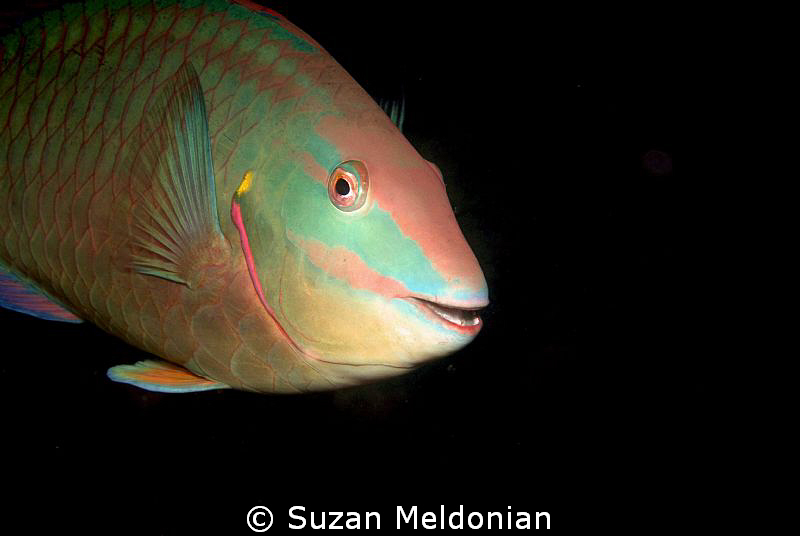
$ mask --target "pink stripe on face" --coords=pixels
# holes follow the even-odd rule
[[[314,357],[299,347],[284,329],[278,320],[273,309],[268,303],[265,297],[260,281],[258,277],[254,260],[245,227],[242,219],[240,206],[235,199],[232,203],[231,217],[239,233],[241,243],[243,252],[250,277],[256,292],[263,306],[273,320],[283,336],[288,340],[297,351],[309,357]]]
[[[326,138],[335,142],[343,157],[362,160],[369,170],[371,195],[378,206],[389,213],[400,230],[417,244],[441,276],[448,281],[447,294],[438,297],[456,307],[479,307],[487,304],[486,282],[478,262],[460,230],[441,180],[435,169],[422,158],[379,108],[374,105],[374,114],[365,113],[352,120],[331,116],[322,120],[316,131]]]
[[[401,282],[379,273],[371,268],[356,254],[341,246],[330,247],[316,239],[305,239],[289,231],[288,236],[291,241],[305,252],[312,263],[322,270],[336,278],[345,281],[352,288],[364,290],[389,298],[406,297],[412,294]]]

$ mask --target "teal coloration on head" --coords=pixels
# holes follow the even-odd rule
[[[383,276],[403,283],[412,293],[429,296],[441,295],[449,282],[436,271],[430,260],[415,241],[404,234],[390,213],[376,202],[357,219],[342,218],[328,199],[326,186],[308,177],[291,183],[284,203],[287,229],[297,236],[312,237],[329,248],[341,247],[353,253],[366,263],[370,268]],[[309,213],[318,215],[313,218],[308,218]]]
[[[253,183],[239,199],[243,227],[247,233],[259,284],[279,326],[304,355],[320,363],[344,365],[373,365],[374,374],[387,375],[458,349],[472,339],[480,328],[480,320],[472,310],[487,304],[485,280],[456,223],[439,177],[409,144],[385,114],[338,66],[327,64],[317,74],[298,64],[295,76],[318,81],[312,85],[294,83],[304,90],[296,100],[274,103],[268,119],[278,126],[277,132],[269,133],[258,164],[252,165]],[[366,200],[360,208],[350,211],[334,197],[362,187],[358,174],[365,173]],[[332,181],[347,175],[353,180],[338,187]]]
[[[473,339],[482,325],[474,310],[487,304],[486,285],[478,264],[458,228],[441,181],[376,104],[318,44],[281,17],[242,0],[242,6],[219,0],[161,0],[157,2],[96,0],[79,7],[66,7],[35,19],[3,38],[2,64],[20,61],[19,74],[35,83],[6,107],[8,139],[19,140],[24,129],[41,132],[45,123],[68,126],[57,161],[43,158],[40,167],[51,177],[67,169],[79,178],[90,177],[102,196],[104,181],[112,182],[112,203],[121,199],[127,218],[118,219],[103,199],[95,205],[90,189],[80,190],[72,207],[53,216],[60,229],[107,225],[85,236],[114,236],[113,250],[124,252],[125,271],[105,280],[106,288],[147,278],[172,290],[150,300],[130,292],[102,302],[124,320],[97,317],[147,349],[160,352],[198,372],[236,385],[264,387],[265,381],[253,380],[254,369],[276,381],[297,374],[298,369],[318,371],[331,385],[391,374],[458,349]],[[193,298],[199,310],[245,311],[246,320],[228,327],[228,338],[223,337],[224,313],[206,324],[190,321],[191,335],[168,333],[170,328],[187,326],[173,306]],[[165,89],[189,66],[197,71],[190,98],[175,112],[152,117]],[[95,276],[93,263],[108,252],[85,248],[79,255],[65,255],[79,285]],[[75,90],[53,106],[31,106],[31,102],[59,86],[58,78],[79,80],[93,91]],[[11,173],[16,177],[30,148],[20,141],[8,149]],[[66,43],[77,43],[79,54],[48,54]],[[402,124],[403,107],[390,108],[395,123]],[[204,356],[193,347],[195,337],[211,350]],[[143,372],[158,375],[157,384],[168,374],[154,366]],[[67,28],[69,22],[89,16],[93,21]],[[252,335],[248,343],[232,342],[245,331]],[[159,314],[170,316],[170,323],[155,326]],[[251,344],[258,337],[280,340]],[[23,36],[43,35],[37,44]]]
[[[343,161],[343,157],[334,143],[327,139],[317,134],[314,129],[317,123],[307,118],[299,118],[291,124],[292,128],[298,131],[307,131],[308,135],[305,140],[305,150],[322,169],[331,169]],[[304,171],[301,181],[306,187],[315,184],[325,187],[318,177],[313,176]],[[284,204],[287,209],[291,209],[292,201],[288,201]],[[296,206],[299,210],[304,210],[301,206]],[[306,199],[301,196],[300,203]],[[317,122],[321,118],[316,118]]]

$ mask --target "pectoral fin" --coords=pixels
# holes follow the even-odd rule
[[[126,383],[151,391],[174,393],[184,393],[229,388],[227,385],[195,375],[184,368],[167,362],[151,360],[139,361],[134,365],[120,365],[112,367],[108,370],[107,374],[110,379],[117,382]]]
[[[209,133],[203,91],[194,68],[188,62],[164,85],[145,117],[145,135],[140,153],[134,167],[136,172],[133,185],[136,192],[136,203],[134,208],[133,267],[137,272],[158,277],[193,287],[193,275],[203,263],[223,264],[226,253],[226,245],[220,229],[216,205],[215,182]]]

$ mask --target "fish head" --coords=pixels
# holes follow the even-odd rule
[[[265,304],[283,334],[301,354],[320,365],[339,384],[355,383],[398,374],[429,360],[455,352],[474,339],[483,326],[478,311],[489,303],[487,285],[481,267],[458,226],[439,168],[422,157],[371,98],[355,111],[352,96],[344,113],[321,113],[301,141],[293,140],[292,161],[298,164],[275,175],[276,164],[263,169],[271,178],[260,183],[247,206],[247,196],[241,197],[252,250],[257,281],[262,286]]]

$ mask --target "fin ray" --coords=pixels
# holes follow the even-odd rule
[[[224,241],[219,224],[216,203],[215,181],[204,95],[196,72],[190,63],[185,63],[165,86],[145,119],[146,136],[138,160],[141,167],[135,211],[132,264],[136,272],[158,277],[190,286],[193,263],[204,249],[217,248]]]
[[[75,323],[82,323],[82,320],[53,299],[35,285],[18,276],[0,264],[0,307],[16,311],[47,320]]]
[[[404,95],[397,99],[385,99],[380,102],[381,107],[398,129],[402,132],[405,115],[405,97]]]
[[[184,368],[164,361],[144,360],[132,365],[118,365],[110,368],[107,372],[108,377],[113,381],[133,385],[149,391],[173,393],[180,393],[204,391],[208,390],[230,388],[227,385],[195,375]]]

